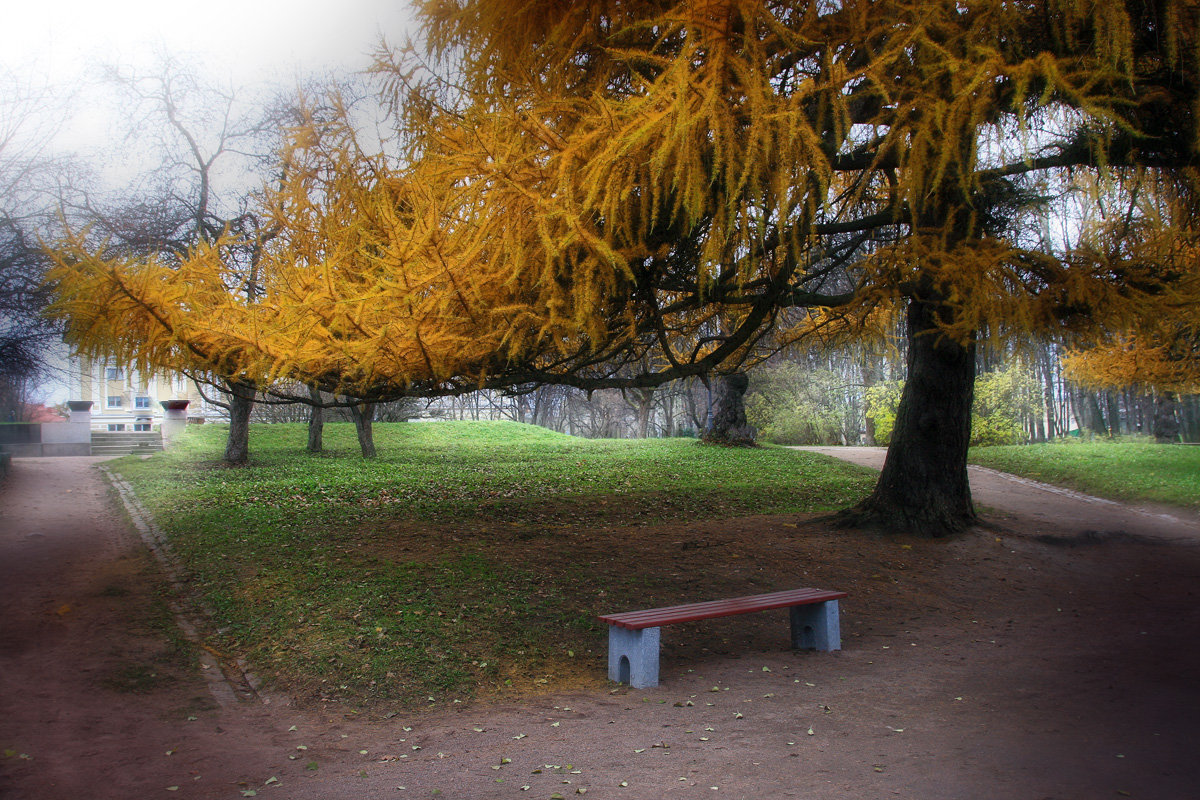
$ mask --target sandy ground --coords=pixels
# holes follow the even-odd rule
[[[718,540],[740,566],[780,583],[845,589],[840,653],[796,653],[787,649],[785,620],[763,614],[664,630],[663,686],[642,692],[616,687],[550,693],[503,704],[479,702],[370,719],[328,708],[298,708],[282,696],[249,703],[211,690],[166,608],[166,582],[90,459],[17,459],[0,500],[0,797],[33,800],[65,798],[568,798],[880,798],[1193,798],[1200,795],[1200,602],[1200,521],[1178,512],[1130,509],[973,471],[973,493],[989,511],[989,527],[944,543],[830,531],[820,520],[763,516],[663,529],[664,542],[687,535]]]

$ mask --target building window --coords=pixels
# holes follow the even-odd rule
[[[118,367],[108,367],[106,370],[106,380],[123,380],[123,370]]]
[[[151,423],[134,423],[133,430],[139,432],[151,432]]]
[[[109,432],[125,432],[125,423],[116,423],[114,424],[108,424],[107,428]]]
[[[135,409],[147,409],[151,408],[151,398],[147,396],[137,396],[135,399]]]
[[[122,395],[111,395],[106,397],[106,408],[122,408]]]

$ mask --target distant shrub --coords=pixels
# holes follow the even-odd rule
[[[754,373],[746,402],[747,421],[759,430],[760,439],[778,444],[795,445],[843,444],[857,440],[858,414],[852,403],[852,391],[842,376],[826,370],[809,370],[798,364],[785,362]]]
[[[1020,444],[1028,439],[1021,420],[1039,411],[1039,388],[1033,376],[1022,365],[1014,365],[1008,369],[980,374],[975,380],[971,438],[971,446],[990,446]],[[866,392],[867,416],[874,421],[876,442],[881,445],[890,444],[904,381],[889,381],[872,386]]]

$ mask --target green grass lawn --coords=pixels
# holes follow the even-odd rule
[[[583,440],[516,423],[376,424],[377,460],[361,459],[351,424],[325,426],[326,454],[306,454],[304,425],[255,426],[251,431],[251,465],[233,469],[220,462],[226,429],[222,426],[197,427],[167,453],[112,462],[161,524],[195,590],[215,609],[222,637],[216,645],[247,655],[257,672],[309,700],[373,706],[381,702],[438,702],[471,696],[479,688],[536,683],[548,672],[561,673],[604,639],[594,615],[606,610],[611,582],[673,580],[608,566],[616,559],[594,551],[596,533],[667,521],[830,510],[850,505],[871,490],[874,472],[820,457],[771,447],[744,449],[701,446],[694,440]],[[595,671],[596,651],[584,671]]]
[[[1111,441],[1095,440],[1090,442],[1072,441],[1017,446],[974,448],[970,454],[970,462],[984,466],[1112,499],[1170,504],[1200,510],[1200,447],[1156,444],[1146,441]]]

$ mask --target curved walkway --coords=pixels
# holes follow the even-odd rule
[[[1200,537],[1200,516],[1186,510],[1131,505],[1092,496],[984,467],[971,465],[968,470],[973,500],[983,510],[999,515],[1002,525],[1005,517],[1018,517],[1022,533],[1036,535],[1043,533],[1041,525],[1058,528],[1066,525],[1082,532],[1093,532],[1097,534],[1173,540],[1195,540]],[[887,450],[881,447],[795,447],[791,449],[818,453],[876,469],[882,469]]]

